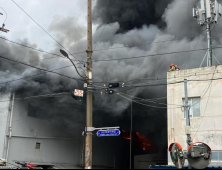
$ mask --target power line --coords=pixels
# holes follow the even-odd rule
[[[135,98],[135,99],[139,101],[137,102],[143,102],[154,103],[162,105],[164,105],[169,106],[167,105],[171,106],[169,105],[175,106],[177,106],[180,107],[178,106],[182,107],[182,105],[168,104],[155,102],[158,100],[165,99],[168,97],[157,98],[151,99],[144,99],[133,96],[123,93],[120,93],[131,98]]]
[[[58,75],[66,78],[75,80],[81,83],[85,81],[85,80],[75,78],[64,75],[56,72],[40,68],[30,65],[29,64],[18,61],[4,57],[0,56],[0,58],[10,61],[24,65],[30,67],[40,70],[46,72],[56,74]]]
[[[32,47],[16,42],[3,37],[0,37],[0,39],[4,40],[17,45],[27,48],[31,49],[35,51],[42,52],[40,53],[45,53],[49,55],[56,56],[56,57],[46,58],[39,60],[35,60],[29,62],[39,61],[52,59],[56,59],[56,58],[60,57],[64,59],[68,59],[67,58],[61,55],[49,52],[42,50]],[[133,46],[121,47],[111,48],[103,49],[95,50],[94,52],[104,51],[107,50],[111,50],[121,48],[129,48],[143,46],[141,45],[137,46]],[[168,41],[163,41],[148,43],[142,45],[144,45],[156,43],[166,42],[173,41],[175,40],[166,40]],[[84,51],[85,52],[80,52],[72,53],[72,55],[78,54],[82,54],[86,52]],[[81,65],[84,62],[80,62]],[[77,60],[71,60],[74,61],[79,61]],[[109,54],[104,53],[107,55]]]
[[[167,107],[161,107],[150,105],[145,104],[131,99],[124,96],[120,94],[118,95],[132,102],[134,102],[138,104],[150,107],[162,109],[168,109],[166,108],[171,109]],[[180,108],[182,107],[178,107],[176,108]],[[172,109],[174,109],[174,108],[170,108]]]
[[[14,100],[25,100],[35,98],[49,97],[52,97],[64,95],[71,95],[71,93],[69,92],[64,92],[62,93],[56,93],[43,95],[33,96],[21,98],[17,98]]]
[[[95,50],[100,40],[107,25],[105,25],[103,29],[97,42],[94,48],[94,50]],[[110,14],[109,19],[113,13],[118,1],[119,0],[116,0],[115,4]]]
[[[116,49],[129,48],[139,47],[151,44],[161,43],[166,42],[171,42],[176,40],[165,40],[163,41],[149,42],[144,44],[138,45],[134,46],[136,45],[132,46],[128,46],[116,47],[107,48],[103,49],[94,50],[94,52],[105,51],[112,50]]]
[[[212,88],[212,85],[213,79],[210,83],[208,88],[207,89],[207,90],[204,95],[205,95],[209,88],[210,88],[209,96],[208,97],[207,102],[203,116],[204,117],[206,113],[206,111],[209,101]],[[202,118],[197,130],[194,136],[195,139],[197,133],[199,130],[203,120],[203,118]],[[213,75],[212,80],[214,76],[215,75]]]
[[[7,19],[7,13],[1,6],[0,9],[1,9],[5,12],[6,16],[5,20],[4,21],[3,23],[4,25]]]
[[[172,54],[183,53],[190,52],[194,52],[206,50],[208,49],[198,49],[196,50],[183,51],[168,53],[156,54],[152,55],[148,55],[135,57],[127,58],[114,59],[100,60],[95,60],[92,62],[100,62],[104,61],[104,62],[108,61],[112,61],[125,60],[137,58],[142,58],[154,56],[167,55]],[[54,59],[60,57],[64,59],[68,59],[67,58],[57,54],[53,53],[38,49],[25,45],[13,41],[2,37],[0,37],[0,39],[2,39],[18,45],[34,50],[40,52],[55,56],[58,56],[56,57],[40,59],[43,60]],[[98,51],[103,51],[111,49],[124,48],[128,48],[137,47],[139,46],[130,46],[128,47],[123,47],[111,48],[105,49],[95,50],[95,52]],[[169,41],[152,42],[155,43],[166,42],[171,41],[175,41],[173,40],[168,40]],[[76,53],[72,53],[75,54],[81,54],[86,52],[78,52]],[[221,49],[222,47],[214,47],[216,48],[212,48],[215,49]],[[41,60],[32,60],[34,61],[30,61],[30,62],[39,61]],[[74,61],[79,61],[77,60],[71,60]],[[80,62],[79,64],[83,63],[84,62]],[[152,44],[151,42],[150,44]]]
[[[35,51],[42,52],[40,53],[45,53],[49,55],[56,56],[56,57],[48,58],[40,59],[42,60],[55,59],[59,57],[60,57],[64,59],[68,59],[67,58],[61,55],[49,52],[42,50],[32,47],[16,42],[3,37],[0,37],[0,39],[4,40],[17,45],[27,48],[31,49]],[[120,48],[129,48],[143,46],[141,45],[137,45],[139,46],[128,46],[120,47],[110,48],[95,50],[94,52],[104,51],[117,49]],[[144,45],[156,43],[167,42],[172,41],[176,41],[174,40],[169,40],[165,41],[162,41],[149,43],[143,44]],[[72,55],[78,54],[82,54],[86,52],[84,51],[85,52],[80,52],[72,53]],[[34,61],[30,61],[30,62],[39,61],[41,60],[32,60]],[[74,61],[79,61],[77,60],[71,60]],[[84,62],[79,62],[82,63]]]
[[[166,55],[175,54],[184,53],[191,52],[204,51],[208,49],[199,49],[197,50],[182,51],[174,52],[166,53],[158,54],[148,55],[140,56],[125,58],[114,59],[100,60],[95,60],[91,62],[102,62],[113,61],[128,60],[142,58],[157,56]],[[222,47],[215,47],[212,49],[221,49]]]
[[[48,35],[58,44],[64,49],[68,52],[76,59],[80,62],[81,62],[78,58],[73,55],[71,54],[73,53],[71,53],[59,42],[49,33],[36,21],[23,9],[15,2],[14,1],[14,0],[11,1],[21,10],[35,23]],[[82,62],[84,62],[83,60]]]
[[[43,72],[45,73],[42,73],[30,76],[24,77],[17,79],[16,79],[9,81],[0,83],[1,84],[5,84],[17,81],[29,79],[28,78],[36,77],[37,76],[46,74],[48,72]],[[52,70],[50,71],[55,71],[67,68],[72,67],[72,65],[68,66],[67,66],[60,68]]]
[[[4,40],[17,45],[27,48],[34,50],[39,52],[44,53],[55,56],[58,56],[53,58],[57,58],[60,57],[66,59],[67,59],[67,58],[60,55],[48,52],[43,50],[37,49],[36,48],[25,45],[22,44],[8,39],[3,37],[0,37],[0,39]]]

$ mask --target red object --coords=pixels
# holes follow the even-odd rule
[[[195,142],[197,143],[193,143],[193,144],[189,146],[188,151],[189,151],[192,146],[196,144],[203,144],[207,146],[210,151],[211,151],[211,149],[207,144],[200,142]]]
[[[170,67],[174,66],[173,62],[170,66],[172,66]]]
[[[35,169],[37,167],[31,164],[26,164],[26,167],[31,169]]]
[[[169,148],[169,152],[173,151],[172,150],[173,145],[176,144],[179,148],[180,149],[182,150],[182,148],[180,144],[178,143],[172,143]]]
[[[158,150],[158,146],[157,148],[156,143],[152,142],[150,139],[145,136],[142,135],[138,132],[134,132],[133,134],[132,132],[132,137],[134,152],[136,154],[152,153],[156,153]],[[122,131],[122,137],[127,140],[130,140],[130,132]]]

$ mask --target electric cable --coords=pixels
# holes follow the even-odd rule
[[[132,98],[135,98],[139,100],[146,101],[154,101],[166,99],[168,98],[166,97],[155,98],[149,99],[144,99],[133,96],[129,95],[125,93],[120,92],[121,94],[126,95]]]
[[[17,79],[5,82],[0,83],[1,84],[5,84],[17,81],[26,79],[34,77],[45,74],[47,73],[41,73],[39,74],[38,74],[30,76],[24,77]],[[167,79],[172,79],[184,77],[196,76],[200,76],[196,74],[199,73],[199,72],[195,73],[192,73],[196,75],[189,74],[191,75],[186,74],[188,75],[185,75],[177,77],[169,78]],[[57,69],[51,70],[49,71],[55,71],[71,67],[73,66],[71,65],[63,67]],[[106,88],[102,86],[98,86],[94,84],[103,83],[110,83],[108,82],[93,82],[94,86],[100,87],[102,88]],[[168,78],[162,78],[164,79],[155,79],[158,80],[165,80]],[[131,80],[129,81],[140,80],[140,79],[139,79],[133,79],[135,80]],[[199,74],[202,75],[208,75],[206,74]],[[147,80],[145,79],[141,79],[142,80]],[[207,74],[211,74],[213,73],[209,73]],[[218,73],[220,73],[219,71]],[[121,80],[120,82],[122,82]],[[127,82],[129,82],[128,80]]]
[[[214,74],[213,72],[212,79],[208,80],[210,81],[208,86],[206,88],[201,95],[201,98],[203,98],[206,94],[210,87],[214,79],[215,73],[217,69],[217,67],[215,67]],[[199,102],[194,103],[196,104],[191,105],[191,107],[197,104]],[[198,80],[201,81],[203,80]]]
[[[44,73],[37,74],[25,77],[19,78],[20,79],[16,79],[9,81],[0,83],[0,85],[3,84],[5,84],[17,81],[29,79],[28,78],[36,77],[37,76],[46,74],[48,72],[44,72]],[[56,71],[67,68],[71,67],[74,65],[70,65],[68,66],[67,66],[60,68],[52,70],[50,71]]]
[[[102,31],[96,44],[93,49],[93,52],[95,50],[104,32],[107,25],[105,25]],[[110,14],[109,19],[111,17],[117,4],[118,0],[116,0],[116,1],[112,10]]]
[[[61,57],[59,58],[67,59],[67,58],[61,55],[60,55],[53,53],[38,49],[37,49],[33,47],[28,46],[14,41],[8,39],[3,37],[0,37],[0,39],[4,40],[9,42],[23,47],[28,48],[32,50],[37,51],[39,52],[48,54],[49,55],[56,56],[58,57],[53,57],[53,59],[56,58]],[[42,60],[46,60],[49,58],[44,58],[46,59],[40,59]],[[75,61],[79,61],[77,60],[72,60]],[[40,60],[36,60],[34,61],[38,61]],[[50,59],[52,59],[51,57]]]
[[[154,105],[149,105],[135,101],[120,94],[117,94],[120,96],[132,102],[136,102],[135,103],[149,107],[157,108],[162,109],[176,109],[174,108],[162,107],[152,106]],[[177,107],[180,108],[182,107]]]
[[[15,98],[15,100],[25,100],[35,98],[50,97],[52,97],[64,95],[69,95],[72,93],[70,92],[64,92],[62,93],[57,93],[42,95],[34,96],[19,98]]]
[[[178,105],[170,104],[160,103],[156,102],[157,100],[166,99],[167,97],[158,98],[148,99],[144,99],[129,95],[125,93],[120,93],[122,94],[132,98],[136,98],[135,99],[139,100],[139,102],[150,102],[162,105],[164,105],[168,106],[169,105],[178,106],[182,107],[182,105]]]
[[[193,140],[196,136],[201,126],[204,116],[205,116],[208,105],[209,101],[212,88],[212,83],[210,86],[210,90],[209,94],[206,105],[203,116],[202,117],[200,123],[196,132],[193,138]]]
[[[136,45],[128,46],[114,47],[101,49],[95,50],[94,51],[94,52],[105,51],[118,49],[127,48],[132,48],[144,46],[146,45],[159,43],[168,42],[177,41],[175,39],[173,40],[166,40],[162,41],[150,42],[144,44],[138,45],[134,46]]]
[[[180,78],[187,77],[185,78],[189,77],[193,77],[206,75],[215,74],[216,70],[215,69],[213,73],[210,72],[205,74],[197,74],[203,71],[202,70],[200,71],[195,73],[189,74],[190,73],[186,74],[185,74],[181,76],[175,77],[171,77],[159,79],[154,80],[156,79],[153,80],[155,81],[151,81],[146,83],[147,82],[137,84],[133,84],[127,85],[124,84],[124,87],[130,87],[140,85],[148,85],[153,83],[151,82],[156,82],[154,83],[161,82],[163,80],[177,79]],[[203,80],[197,80],[193,79],[195,80],[190,79],[189,81],[203,81]],[[147,80],[145,79],[134,79],[137,80]],[[222,72],[218,72],[216,73],[220,73]],[[133,81],[135,80],[131,80],[129,81]],[[205,82],[206,79],[204,79]]]
[[[114,59],[98,60],[94,60],[91,62],[100,62],[115,61],[128,60],[142,58],[150,57],[159,56],[165,55],[176,54],[183,53],[192,52],[196,52],[208,50],[206,48],[204,49],[192,50],[186,51],[188,50],[181,51],[173,52],[158,54],[146,55],[142,56],[138,56],[126,58],[118,58],[120,59],[116,58]],[[221,49],[222,47],[215,47],[212,49]]]
[[[68,52],[70,53],[68,54],[71,54],[77,61],[78,59],[78,62],[83,62],[85,61],[80,61],[78,58],[73,55],[72,55],[73,54],[68,51],[70,50],[68,50],[59,42],[49,33],[36,21],[22,8],[13,0],[11,1],[22,11],[36,24],[48,35],[58,44],[64,49]]]
[[[6,11],[1,7],[0,8],[1,9],[5,12],[6,16],[6,17],[3,23],[4,25],[6,23],[7,17],[8,16]]]
[[[158,78],[160,77],[153,78],[155,77],[151,78],[145,78],[137,79],[133,79],[126,81],[117,81],[101,82],[93,82],[93,84],[104,84],[100,86],[102,87],[105,84],[109,84],[110,82],[115,83],[120,83],[121,85],[121,82],[124,87],[126,83],[133,81],[149,80],[155,81],[154,80],[158,81],[163,80],[167,80],[186,77],[192,77],[205,75],[214,74],[211,72],[206,72],[203,74],[198,74],[203,72],[202,71],[201,69],[200,71],[198,71],[194,73],[184,73],[183,75],[179,76],[170,77],[166,78]],[[216,72],[218,73],[222,73],[222,72]]]
[[[0,37],[0,39],[4,40],[17,45],[27,48],[43,53],[47,53],[46,54],[55,56],[57,57],[47,58],[42,59],[40,60],[54,59],[60,57],[64,59],[68,59],[67,58],[61,55],[60,55],[53,53],[38,49],[16,42],[3,37]],[[117,47],[104,49],[100,49],[93,51],[96,52],[103,51],[112,50],[120,48],[129,48],[143,46],[141,45],[137,46],[131,46]],[[144,45],[156,43],[160,43],[165,42],[174,41],[176,40],[168,40],[164,41],[161,41],[149,43],[143,44]],[[72,53],[72,55],[74,55],[86,53],[85,51],[81,52]],[[77,60],[71,60],[74,61],[79,61]],[[38,60],[33,60],[36,61],[40,61]],[[79,62],[82,63],[86,63],[84,62]]]
[[[84,80],[75,78],[64,75],[56,72],[40,68],[30,65],[29,64],[18,61],[4,57],[0,56],[0,58],[13,62],[17,63],[30,67],[40,70],[46,72],[56,74],[62,77],[69,78],[67,79],[72,79],[82,83],[81,81],[86,81]]]
[[[85,73],[84,71],[85,77],[80,74],[75,64],[69,57],[68,55],[67,57],[73,65],[76,71],[79,76],[85,79],[86,78],[88,78]]]

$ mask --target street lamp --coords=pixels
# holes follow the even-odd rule
[[[87,78],[85,71],[82,69],[84,74],[86,75],[84,76],[82,76],[79,72],[76,66],[72,60],[70,58],[67,52],[61,49],[60,48],[60,53],[67,58],[68,58],[75,68],[79,76],[85,79],[86,78]]]

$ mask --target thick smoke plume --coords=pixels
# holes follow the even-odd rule
[[[103,86],[110,82],[124,82],[134,80],[128,84],[141,83],[144,81],[135,79],[151,78],[149,79],[165,78],[170,64],[175,62],[181,69],[198,68],[206,52],[202,51],[163,55],[165,53],[202,49],[207,47],[205,29],[200,27],[192,17],[192,8],[197,5],[197,0],[188,1],[180,0],[168,1],[156,0],[118,0],[115,9],[111,8],[114,6],[114,0],[97,0],[93,11],[94,23],[100,24],[93,37],[94,48],[97,42],[96,50],[101,49],[108,49],[103,51],[94,51],[93,56],[93,60],[100,60],[126,58],[158,54],[155,56],[128,60],[93,62],[93,73],[95,82],[108,82],[106,83],[98,83],[97,86]],[[83,85],[75,81],[52,74],[44,74],[36,77],[1,85],[1,91],[16,91],[22,96],[72,91],[76,88],[82,89]],[[100,89],[94,92],[95,126],[120,126],[126,129],[130,127],[128,123],[129,119],[129,110],[130,102],[117,95],[108,96],[100,93]],[[143,107],[134,103],[134,130],[149,136],[158,143],[163,152],[166,153],[166,109],[156,109],[148,107]],[[75,18],[65,18],[60,16],[51,25],[49,29],[63,44],[67,46],[72,53],[81,52],[86,50],[86,28],[78,24],[78,20]],[[43,68],[50,70],[70,65],[70,61],[60,58],[45,60],[40,59],[52,57],[47,54],[42,54],[13,45],[0,40],[0,55],[28,63]],[[74,113],[80,117],[72,115],[72,120],[66,115],[59,114],[55,121],[62,120],[64,126],[69,122],[71,128],[80,127],[84,126],[84,120],[85,110],[74,110],[69,106],[81,107],[85,107],[85,100],[81,103],[69,97],[64,97],[54,101],[49,101],[52,107],[56,103],[56,108],[52,109],[49,114],[57,113],[65,108],[68,115]],[[31,68],[0,59],[0,70],[1,82],[3,82],[35,74],[42,73],[41,72]],[[133,90],[125,92],[132,96],[144,98],[154,98],[167,96],[166,86],[159,86],[157,87],[135,88]],[[222,38],[217,35],[222,26],[221,20],[213,32],[213,46],[222,46]],[[78,78],[78,76],[73,67],[57,71],[62,74]],[[214,52],[219,61],[222,62],[220,54],[221,50],[217,48]],[[27,40],[20,40],[22,44],[37,47],[37,45],[33,44]],[[86,53],[75,55],[81,60],[86,61]],[[55,48],[52,52],[58,54],[60,47],[56,44]],[[41,103],[42,106],[46,111],[49,105]],[[113,116],[118,116],[121,118],[117,120]],[[70,26],[70,19],[74,22]],[[64,25],[68,27],[64,31]],[[165,107],[162,104],[157,106]],[[117,48],[111,50],[107,48]],[[83,68],[83,64],[78,66]],[[152,102],[147,104],[154,105]]]
[[[159,0],[123,0],[125,1],[117,0],[110,0],[106,1],[102,0],[97,0],[96,6],[95,7],[93,11],[93,17],[95,22],[101,24],[101,25],[106,24],[117,22],[120,24],[120,28],[119,32],[126,31],[136,28],[140,28],[144,25],[156,24],[160,27],[164,27],[165,26],[165,22],[166,21],[162,20],[162,16],[167,6],[173,0],[163,0],[165,1]]]

